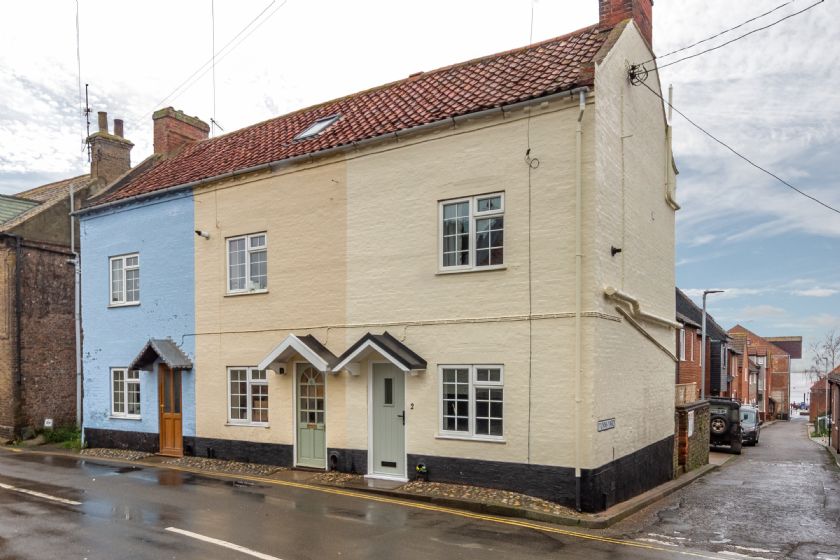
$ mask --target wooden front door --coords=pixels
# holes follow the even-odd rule
[[[158,373],[159,388],[158,386],[160,416],[159,423],[160,455],[179,457],[183,456],[182,419],[181,378],[181,370],[174,371],[165,365],[160,363]]]
[[[324,374],[307,363],[298,363],[296,368],[298,404],[297,409],[297,452],[296,465],[301,466],[319,468],[326,468],[325,413],[325,391]]]

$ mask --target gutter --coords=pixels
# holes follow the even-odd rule
[[[70,213],[74,216],[81,216],[89,213],[172,193],[239,176],[266,170],[272,172],[285,167],[300,163],[308,163],[316,159],[356,150],[391,139],[395,140],[410,135],[455,125],[465,121],[496,114],[502,114],[535,104],[545,103],[566,98],[572,98],[577,94],[589,92],[591,88],[584,86],[544,96],[509,104],[427,123],[326,149],[291,157],[232,171],[198,180],[153,191],[85,208]]]

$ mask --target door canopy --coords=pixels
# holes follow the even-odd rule
[[[154,363],[158,360],[173,370],[188,370],[194,368],[190,359],[172,339],[167,338],[165,339],[150,339],[138,355],[129,366],[129,370],[140,370],[151,371]]]
[[[269,369],[281,374],[280,369],[285,369],[286,365],[294,356],[299,355],[322,373],[328,373],[338,358],[331,352],[312,335],[298,336],[290,334],[258,364],[258,369],[264,370]]]
[[[427,362],[403,343],[391,335],[387,331],[380,335],[368,333],[361,338],[339,357],[333,368],[333,372],[338,372],[343,369],[347,369],[351,374],[358,375],[358,367],[352,367],[371,353],[375,353],[392,363],[403,372],[415,374],[426,370]]]

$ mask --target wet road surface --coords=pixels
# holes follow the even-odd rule
[[[184,559],[188,558],[219,559],[309,560],[329,558],[398,560],[407,559],[565,558],[586,560],[628,558],[661,559],[689,556],[652,543],[625,542],[558,526],[546,526],[519,520],[492,520],[470,513],[455,514],[427,509],[429,505],[409,507],[378,497],[362,498],[291,487],[243,485],[171,470],[126,467],[95,460],[0,452],[0,560],[55,559]],[[702,553],[698,557],[716,558]]]
[[[840,559],[840,471],[826,450],[808,439],[804,419],[795,419],[790,422],[778,422],[763,429],[757,447],[744,447],[742,455],[727,463],[721,468],[611,528],[606,534],[649,542],[667,543],[676,548],[687,546],[716,552],[723,557],[736,558],[800,559],[819,560]]]

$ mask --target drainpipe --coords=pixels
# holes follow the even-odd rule
[[[80,303],[80,269],[79,256],[76,251],[75,240],[75,218],[74,214],[75,208],[74,188],[71,184],[69,198],[70,196],[70,248],[73,256],[71,261],[67,264],[72,264],[74,276],[74,311],[75,345],[76,387],[76,424],[80,431],[82,447],[84,445],[84,434],[82,424],[82,378],[81,355],[81,326]]]
[[[22,241],[19,235],[2,232],[0,234],[3,238],[15,240],[15,280],[14,293],[15,301],[14,305],[15,323],[15,362],[16,366],[15,389],[15,396],[14,425],[13,430],[16,436],[20,434],[18,431],[23,415],[23,382],[21,349],[22,345],[21,338],[21,272],[22,250],[21,245]]]
[[[582,304],[582,152],[582,137],[583,133],[582,122],[585,110],[585,99],[588,88],[584,88],[579,91],[579,112],[576,128],[576,150],[575,163],[576,167],[575,182],[576,195],[575,212],[575,338],[575,357],[574,361],[575,375],[574,415],[575,421],[575,502],[577,511],[581,511],[581,420],[580,416],[582,375],[582,330],[581,326]]]

